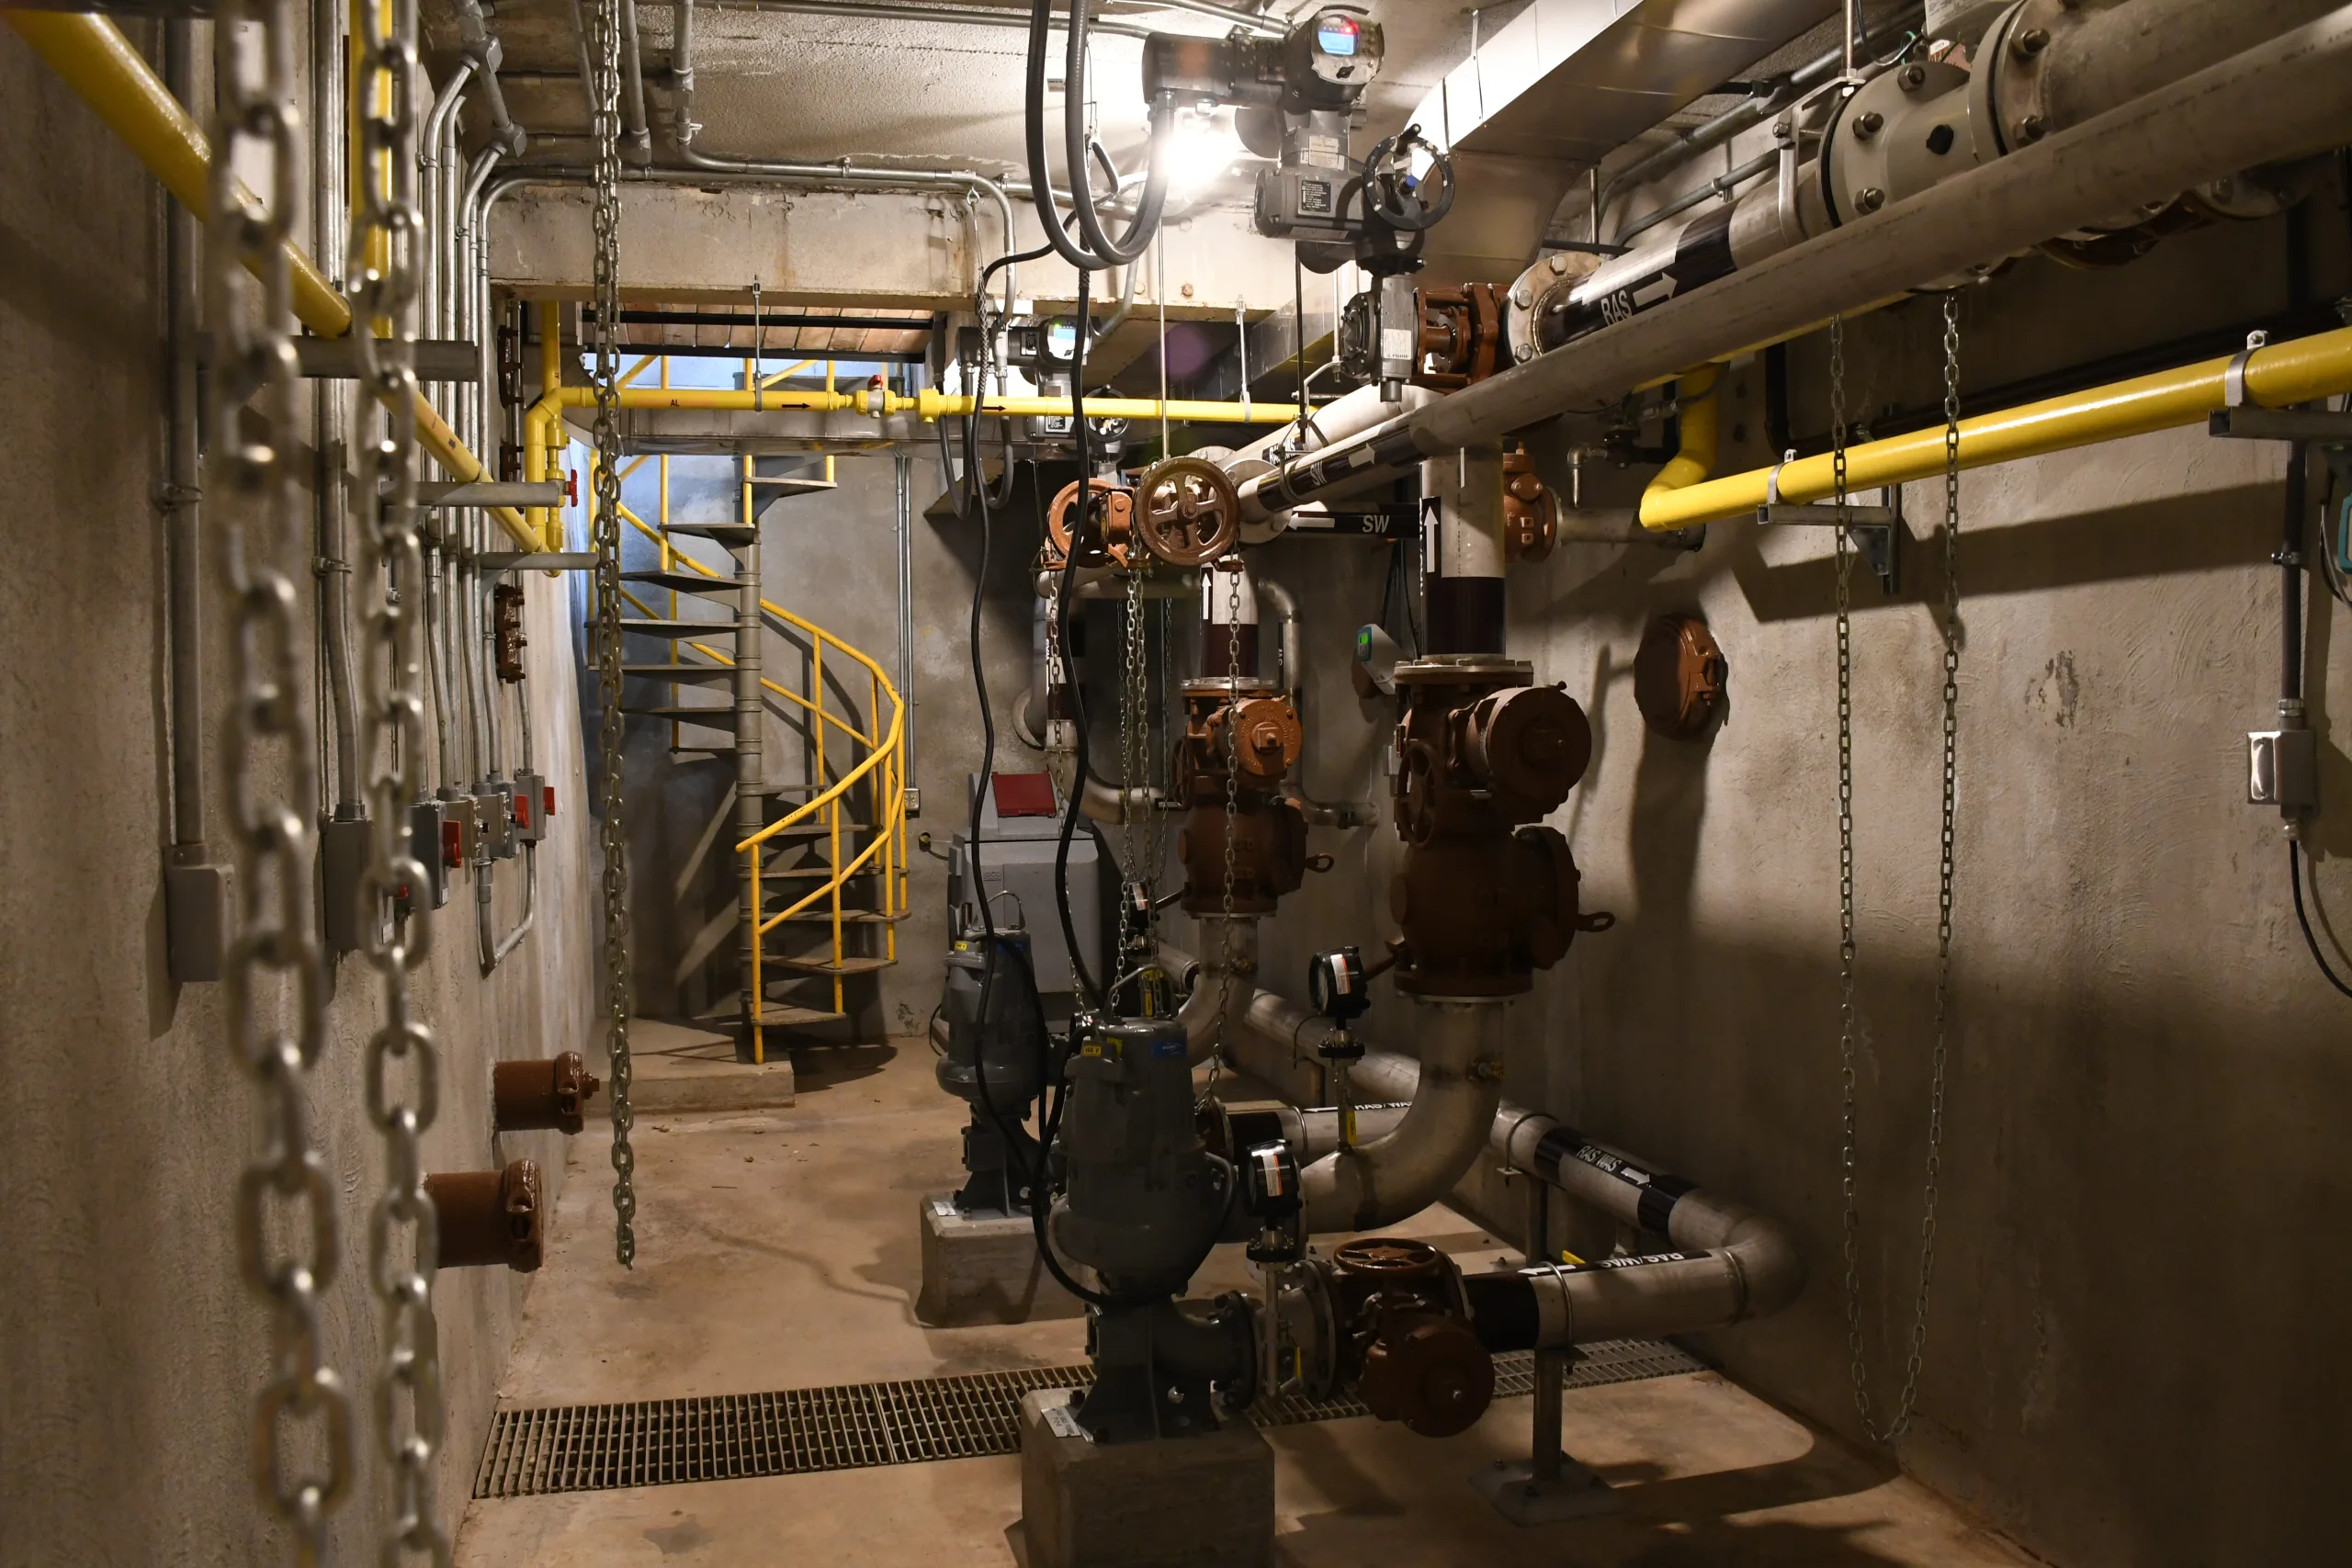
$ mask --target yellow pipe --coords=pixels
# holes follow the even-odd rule
[[[2233,356],[2229,355],[1961,422],[1960,463],[1964,469],[1983,467],[2197,423],[2226,405],[2225,375]],[[2248,400],[2260,407],[2285,407],[2352,390],[2352,327],[2269,346],[2252,356],[2245,374]],[[1645,528],[1662,532],[1751,513],[1767,501],[1774,469],[1764,468],[1671,491],[1645,493],[1639,518]],[[1847,449],[1849,491],[1879,488],[1931,478],[1945,470],[1945,432],[1939,426]],[[1779,469],[1779,496],[1787,504],[1817,501],[1835,493],[1834,459],[1826,455],[1786,464]]]
[[[199,221],[209,220],[211,152],[206,137],[113,22],[102,15],[12,10],[6,12],[10,24],[157,179]],[[352,309],[300,248],[288,241],[284,247],[290,274],[293,310],[303,325],[321,337],[343,337],[353,328]],[[452,479],[472,483],[488,476],[421,391],[414,396],[418,439]],[[503,506],[491,513],[523,548],[538,548],[518,512]]]
[[[203,220],[209,213],[210,152],[207,139],[113,21],[102,15],[9,9],[6,18],[66,85],[90,107],[128,148],[189,211]],[[350,330],[350,306],[298,248],[288,245],[296,314],[322,336],[339,336]]]
[[[1704,481],[1712,472],[1718,455],[1718,416],[1721,400],[1715,396],[1724,367],[1719,364],[1693,369],[1682,378],[1679,396],[1679,448],[1677,454],[1645,488],[1645,499],[1679,491]]]
[[[543,300],[538,306],[541,360],[542,397],[526,414],[526,478],[537,483],[550,479],[554,455],[565,444],[555,441],[561,429],[559,398],[561,383],[560,321],[557,304]],[[548,549],[559,549],[560,508],[538,507],[532,510],[532,524]]]

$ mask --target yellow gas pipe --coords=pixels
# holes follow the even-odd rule
[[[8,9],[7,21],[183,206],[202,221],[209,217],[210,151],[206,137],[109,18],[93,14]],[[341,337],[351,331],[351,308],[298,245],[286,243],[295,313],[303,325],[321,337]],[[420,390],[415,397],[417,439],[447,472],[458,482],[475,482],[489,476]],[[519,546],[528,550],[541,547],[519,512],[502,506],[489,510]]]
[[[1696,368],[1683,376],[1678,391],[1679,443],[1678,453],[1645,488],[1645,509],[1651,497],[1673,492],[1707,480],[1717,459],[1720,400],[1715,396],[1724,367],[1719,364]]]
[[[1971,419],[1960,425],[1960,464],[1973,468],[2197,423],[2227,405],[2226,375],[2234,356],[2225,356]],[[1753,513],[1768,501],[1776,471],[1780,502],[1793,504],[1821,500],[1835,493],[1835,459],[1826,454],[1705,482],[1650,486],[1640,508],[1643,527],[1662,532]],[[2352,327],[2274,344],[2253,354],[2245,371],[2246,398],[2257,407],[2281,408],[2352,390]],[[1945,431],[1938,425],[1909,434],[1852,446],[1846,451],[1849,491],[1934,478],[1945,470]]]

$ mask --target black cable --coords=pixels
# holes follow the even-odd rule
[[[1089,773],[1089,721],[1082,682],[1071,652],[1069,620],[1078,556],[1092,510],[1091,441],[1084,411],[1084,360],[1091,274],[1082,269],[1078,274],[1076,308],[1081,329],[1074,334],[1071,393],[1073,431],[1079,467],[1079,482],[1056,606],[1056,634],[1069,678],[1075,740],[1075,769],[1057,846],[1055,881],[1057,904],[1080,1002],[1091,1009],[1105,1002],[1081,955],[1069,898],[1069,859]]]
[[[1091,179],[1083,133],[1085,5],[1073,7],[1069,19],[1069,44],[1066,60],[1064,120],[1074,213],[1082,237],[1095,249],[1085,249],[1069,234],[1057,209],[1046,151],[1045,106],[1048,30],[1051,13],[1049,0],[1033,0],[1024,85],[1024,138],[1033,202],[1043,231],[1052,249],[1081,272],[1122,265],[1142,254],[1159,223],[1166,194],[1165,148],[1174,114],[1172,94],[1159,95],[1151,107],[1149,170],[1136,216],[1119,241],[1112,242],[1093,212]]]
[[[2322,974],[2335,989],[2348,998],[2352,998],[2352,986],[2337,976],[2327,962],[2307,913],[2303,896],[2301,865],[2303,852],[2300,843],[2291,840],[2289,843],[2290,880],[2294,908],[2298,921],[2312,955]]]
[[[1069,1275],[1054,1253],[1046,1231],[1051,1152],[1059,1120],[1060,1093],[1053,1089],[1051,1043],[1029,954],[998,937],[981,869],[980,850],[985,799],[992,784],[995,731],[981,646],[982,617],[993,526],[985,483],[975,489],[980,511],[980,546],[968,624],[968,647],[983,735],[981,768],[968,802],[967,863],[981,914],[984,940],[978,1018],[984,1040],[989,1027],[989,1008],[999,960],[1009,955],[1017,964],[1036,1026],[1040,1088],[1039,1129],[1027,1188],[1033,1229],[1039,1258],[1059,1285],[1078,1298],[1102,1307],[1124,1303],[1087,1287]],[[1008,1159],[1018,1159],[1024,1134],[996,1105],[989,1087],[983,1047],[975,1059],[975,1080],[980,1104],[1005,1142]]]

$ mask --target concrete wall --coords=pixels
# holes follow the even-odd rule
[[[2277,813],[2244,805],[2244,731],[2270,725],[2278,690],[2282,449],[2181,432],[1968,475],[1962,484],[1960,780],[1950,1076],[1930,1320],[1915,1427],[1894,1450],[1904,1467],[2053,1563],[2162,1568],[2324,1561],[2337,1551],[2331,1483],[2352,1368],[2338,1325],[2352,1271],[2323,1238],[2352,1192],[2334,1111],[2352,1090],[2352,1014],[2315,971],[2295,923]],[[1508,1093],[1789,1221],[1812,1272],[1804,1298],[1780,1318],[1706,1338],[1735,1377],[1854,1438],[1842,1276],[1833,605],[1829,539],[1719,523],[1695,556],[1635,546],[1567,546],[1510,582],[1511,649],[1586,705],[1597,736],[1592,770],[1553,821],[1571,836],[1589,907],[1614,910],[1617,929],[1585,938],[1515,1010]],[[1935,959],[1941,666],[1940,481],[1909,487],[1907,582],[1892,601],[1858,568],[1855,591],[1860,1303],[1868,1381],[1882,1420],[1900,1383],[1917,1292]],[[2291,226],[2278,221],[2188,235],[2123,272],[2075,274],[2036,257],[1964,301],[1962,353],[1972,390],[2285,307]],[[2335,708],[2352,673],[2351,617],[2312,581],[2309,685],[2326,807],[2311,832],[2315,919],[2352,934],[2346,749]],[[1730,659],[1728,716],[1698,742],[1650,735],[1633,703],[1632,657],[1652,616],[1701,613]],[[1867,412],[1939,396],[1938,304],[1923,299],[1853,323],[1853,408]],[[1308,949],[1385,935],[1379,885],[1333,876],[1291,898],[1269,932],[1263,982],[1293,993]],[[1281,564],[1306,591],[1319,693],[1377,586]],[[2324,189],[2301,220],[2301,275],[2321,299],[2347,291],[2345,198]],[[1762,363],[1743,360],[1727,381],[1724,472],[1768,463]],[[1335,783],[1368,747],[1347,700],[1325,697],[1311,723],[1310,765]],[[1826,423],[1819,337],[1792,349],[1793,422],[1801,436]],[[1599,522],[1624,521],[1649,469],[1600,472],[1587,496]],[[1387,1044],[1408,1015],[1384,999],[1364,1032]]]
[[[259,1513],[247,1472],[250,1413],[270,1362],[269,1320],[239,1282],[232,1196],[257,1139],[254,1093],[227,1049],[220,985],[175,987],[165,974],[161,872],[170,825],[164,554],[151,492],[162,470],[161,197],[134,162],[15,36],[0,30],[0,331],[9,347],[11,436],[0,448],[10,590],[0,600],[0,728],[10,746],[0,777],[0,980],[7,1043],[0,1048],[0,1190],[7,1192],[8,1285],[0,1297],[0,1564],[278,1562],[286,1548]],[[559,787],[560,812],[543,851],[537,930],[492,980],[479,976],[469,882],[435,920],[435,954],[416,984],[418,1010],[442,1043],[440,1117],[424,1142],[428,1169],[481,1168],[520,1155],[539,1159],[554,1199],[563,1152],[555,1134],[491,1138],[488,1063],[584,1045],[592,1015],[591,820],[560,595],[532,586],[529,655],[539,766]],[[322,1310],[324,1354],[354,1393],[356,1486],[334,1524],[338,1561],[372,1558],[385,1500],[369,1414],[382,1338],[367,1274],[368,1213],[382,1182],[382,1156],[362,1108],[362,1050],[381,1012],[371,970],[351,956],[337,966],[327,1043],[311,1084],[311,1109],[340,1201],[339,1269]],[[435,1293],[449,1416],[437,1508],[455,1530],[526,1280],[501,1269],[443,1273]],[[232,691],[218,575],[206,575],[208,753]],[[497,872],[501,929],[520,909],[520,862]],[[220,832],[228,803],[216,792],[210,823]]]

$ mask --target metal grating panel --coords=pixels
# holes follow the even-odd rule
[[[471,1495],[481,1499],[792,1474],[1018,1452],[1020,1399],[1033,1390],[1083,1387],[1091,1382],[1091,1368],[1079,1365],[768,1393],[590,1405],[499,1410],[494,1415]],[[1625,1340],[1587,1346],[1567,1379],[1569,1388],[1587,1387],[1705,1370],[1702,1363],[1663,1341]],[[1368,1415],[1360,1401],[1289,1398],[1262,1404],[1250,1414],[1262,1427]],[[1496,1357],[1497,1397],[1524,1396],[1532,1390],[1532,1355],[1517,1351]]]

